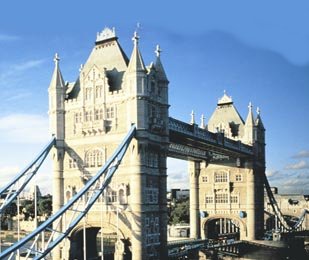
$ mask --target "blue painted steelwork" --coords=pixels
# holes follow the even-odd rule
[[[16,255],[19,250],[26,249],[28,253],[27,253],[26,258],[32,254],[36,256],[31,259],[41,259],[49,254],[53,248],[55,248],[63,239],[67,237],[73,229],[87,213],[111,181],[114,173],[117,169],[129,145],[135,134],[136,128],[134,124],[125,138],[111,157],[95,176],[94,175],[76,195],[55,214],[31,233],[4,251],[0,255],[0,260],[7,256],[10,259]],[[53,231],[43,250],[35,250],[35,243],[38,239],[40,235],[44,235],[45,231]],[[72,211],[71,222],[62,230],[56,230],[65,214]],[[84,196],[88,200],[82,205],[79,204]],[[33,242],[29,249],[24,246],[30,243]],[[54,229],[49,228],[53,225]],[[52,224],[57,224],[56,227]]]
[[[0,197],[4,197],[4,198],[0,205],[0,214],[2,214],[8,206],[12,203],[33,177],[35,175],[47,156],[49,152],[54,145],[56,140],[54,136],[52,139],[39,154],[27,167],[23,170],[8,184],[1,189],[0,190]]]
[[[270,202],[273,210],[278,219],[280,223],[284,228],[283,232],[284,231],[288,231],[286,232],[294,231],[300,228],[306,216],[306,214],[309,214],[309,210],[308,209],[304,209],[298,221],[292,226],[289,225],[284,218],[284,216],[281,211],[275,198],[270,187],[268,180],[265,174],[264,175],[264,185]]]

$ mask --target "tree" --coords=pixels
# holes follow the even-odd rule
[[[38,214],[42,216],[43,215],[50,216],[52,213],[52,196],[50,195],[46,195],[41,197],[38,202]]]
[[[171,212],[170,218],[169,220],[169,224],[173,224],[174,225],[180,223],[189,223],[189,199],[186,200],[177,202],[176,202],[174,207],[172,207]]]

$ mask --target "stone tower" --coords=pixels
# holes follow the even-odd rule
[[[121,47],[114,29],[105,28],[102,32],[98,33],[95,45],[87,61],[80,69],[80,73],[75,82],[65,84],[59,68],[59,57],[55,56],[55,69],[49,89],[49,108],[51,132],[57,136],[57,144],[53,154],[54,188],[54,207],[55,211],[70,199],[101,167],[117,147],[133,123],[137,126],[136,138],[132,141],[128,151],[105,193],[87,216],[86,222],[87,228],[87,247],[92,249],[87,250],[87,257],[97,257],[97,249],[92,247],[95,243],[95,238],[99,230],[111,230],[117,234],[117,258],[121,254],[118,248],[122,248],[128,254],[132,254],[132,259],[167,259],[166,236],[167,217],[166,206],[166,158],[168,146],[168,81],[161,61],[159,45],[155,51],[156,55],[155,60],[146,67],[139,49],[139,36],[134,32],[133,41],[133,50],[129,60]],[[82,224],[72,232],[70,241],[62,250],[58,249],[54,253],[54,259],[82,259],[82,252],[69,249],[75,247],[82,248],[81,232]],[[103,223],[99,221],[101,215],[103,219]]]
[[[196,232],[195,237],[208,237],[216,234],[223,235],[223,234],[239,232],[241,239],[252,240],[259,238],[263,232],[263,198],[264,194],[263,185],[263,178],[265,171],[265,130],[259,112],[256,118],[254,118],[251,102],[249,105],[249,109],[246,121],[243,120],[236,108],[231,97],[224,93],[223,97],[219,100],[216,109],[210,118],[206,127],[209,131],[219,133],[226,137],[236,141],[240,141],[253,147],[254,153],[253,158],[243,159],[217,155],[207,162],[194,167],[190,172],[193,172],[200,167],[199,174],[195,174],[196,178],[199,195],[199,206],[198,210],[203,213],[199,223],[197,222],[196,226],[200,226],[200,233]]]

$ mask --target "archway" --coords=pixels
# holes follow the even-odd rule
[[[122,232],[117,232],[114,227],[110,227],[104,226],[103,228],[96,226],[86,226],[85,229],[81,225],[78,228],[74,230],[69,238],[70,240],[69,260],[83,260],[86,254],[86,259],[98,259],[111,260],[115,259],[114,255],[118,253],[122,255],[122,259],[127,260],[132,260],[132,255],[130,251],[130,242],[128,239],[124,239]],[[84,247],[86,248],[86,252],[84,255]],[[84,241],[86,241],[86,245],[84,246]]]
[[[217,217],[212,217],[205,220],[202,226],[204,232],[203,236],[205,237],[203,238],[216,239],[233,239],[238,240],[242,237],[246,237],[246,229],[244,223],[240,220],[236,218],[228,218],[224,216],[219,216]]]

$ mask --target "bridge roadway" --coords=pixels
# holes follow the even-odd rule
[[[169,145],[168,156],[174,158],[188,160],[188,159],[195,160],[204,160],[229,159],[229,157],[236,158],[247,158],[253,156],[253,150],[252,146],[246,145],[239,141],[237,141],[224,137],[224,133],[214,133],[202,128],[195,124],[189,124],[173,118],[169,116],[169,139],[170,143]]]
[[[284,233],[283,232],[282,241],[276,241],[256,240],[252,241],[238,240],[230,240],[228,239],[224,240],[202,239],[187,239],[171,241],[168,242],[168,249],[169,259],[179,259],[179,257],[187,256],[191,253],[195,251],[202,251],[204,254],[217,252],[219,254],[238,257],[251,252],[251,251],[264,250],[268,250],[271,252],[280,252],[281,255],[283,250],[285,254],[290,252],[292,249],[298,253],[306,253],[304,252],[300,252],[304,247],[304,242],[303,237],[309,237],[309,231],[303,231]]]

